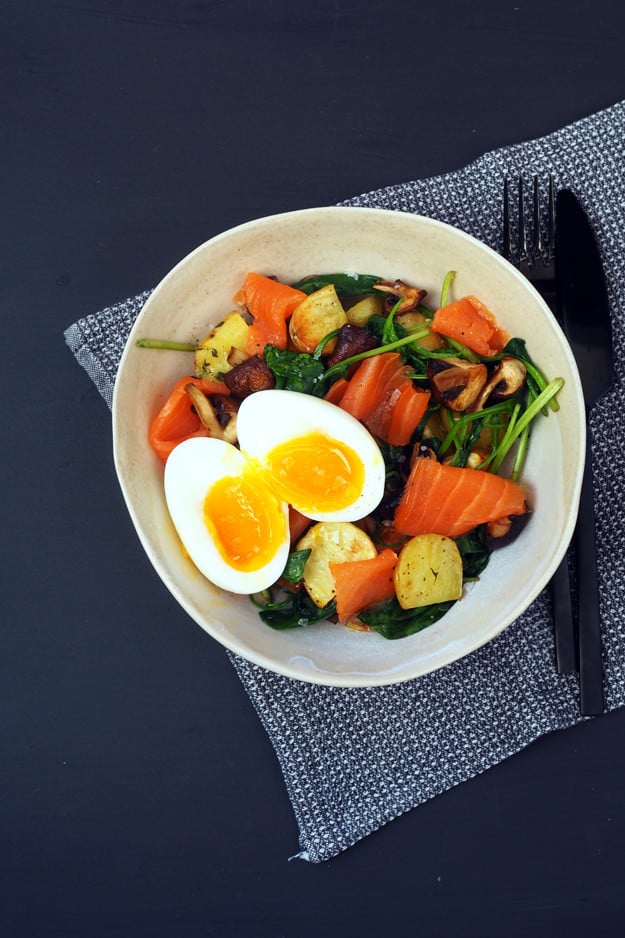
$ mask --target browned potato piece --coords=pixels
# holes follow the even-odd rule
[[[298,305],[292,313],[289,323],[289,335],[294,346],[298,351],[312,353],[324,337],[329,333],[339,329],[347,322],[347,317],[333,284],[329,284],[311,294]],[[325,347],[324,354],[330,354],[335,346],[333,340]]]
[[[249,326],[245,320],[238,311],[233,311],[201,341],[194,354],[194,370],[197,377],[206,379],[221,380],[225,374],[231,370],[232,366],[229,358],[234,347],[245,354],[249,330]]]
[[[298,541],[296,550],[310,549],[311,553],[305,565],[303,579],[304,587],[315,604],[321,608],[333,599],[335,595],[334,579],[330,570],[330,562],[339,563],[358,560],[371,559],[377,555],[377,550],[371,538],[358,527],[350,522],[318,522]]]
[[[429,321],[425,315],[417,311],[408,311],[410,312],[400,313],[394,317],[396,321],[409,331],[427,325]],[[440,336],[435,333],[431,332],[424,337],[417,340],[420,345],[427,349],[434,350],[442,347],[443,341]]]
[[[463,577],[462,559],[456,543],[451,539],[441,535],[431,534],[422,534],[412,538],[402,547],[394,573],[394,583],[398,602],[402,608],[409,609],[447,601],[460,599],[462,595]]]
[[[372,316],[378,314],[383,314],[384,308],[384,299],[382,295],[378,294],[369,294],[346,310],[347,319],[350,325],[364,327]]]

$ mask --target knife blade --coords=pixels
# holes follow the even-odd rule
[[[577,559],[577,615],[580,686],[580,706],[582,715],[597,715],[605,709],[601,645],[600,612],[593,485],[592,440],[589,418],[592,407],[613,383],[613,357],[612,334],[608,295],[598,246],[587,215],[572,190],[564,189],[558,192],[556,199],[556,214],[557,220],[555,254],[561,321],[579,370],[585,402],[587,439],[586,456],[579,511],[574,539]]]

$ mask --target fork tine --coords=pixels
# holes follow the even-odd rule
[[[543,252],[547,252],[547,259],[552,258],[555,248],[555,201],[553,176],[549,175],[548,192],[548,205],[546,235],[543,239],[543,227],[541,217],[539,183],[538,175],[534,175],[533,180],[533,208],[534,242],[536,256],[543,256]]]
[[[519,246],[519,256],[521,261],[525,260],[527,256],[527,235],[525,222],[524,199],[524,193],[523,178],[520,176],[518,184],[518,224]]]
[[[521,175],[518,179],[518,199],[516,217],[511,201],[511,185],[509,177],[503,177],[503,256],[532,281],[545,281],[545,289],[553,289],[547,286],[554,279],[555,233],[556,226],[555,209],[555,189],[553,175],[548,176],[547,199],[541,197],[541,187],[539,175],[532,175],[531,196],[527,192],[528,186]]]

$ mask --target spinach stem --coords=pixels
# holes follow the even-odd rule
[[[321,359],[323,351],[330,341],[331,341],[337,337],[341,329],[336,329],[328,333],[324,337],[318,344],[312,353],[312,357],[317,360]]]
[[[442,307],[448,304],[449,300],[448,299],[451,286],[456,275],[456,271],[451,270],[447,272],[442,283],[440,299],[440,306]]]
[[[511,474],[512,481],[517,482],[521,474],[529,442],[530,428],[528,424],[520,434],[518,446]]]
[[[507,427],[502,440],[493,454],[491,462],[491,471],[497,472],[503,460],[509,451],[514,441],[517,424],[518,416],[521,409],[521,405],[517,403],[513,410]]]
[[[353,364],[368,358],[403,347],[424,337],[430,333],[429,327],[416,330],[408,335],[387,344],[357,354],[349,357],[339,362],[328,369],[320,379],[324,383],[329,380],[331,381],[343,374],[343,372]]]
[[[564,384],[563,378],[554,378],[546,387],[532,402],[517,420],[518,410],[511,421],[502,441],[496,451],[491,467],[492,471],[497,472],[503,461],[516,440],[539,412],[544,408],[561,389]]]
[[[461,356],[466,360],[475,363],[479,362],[481,360],[479,355],[471,350],[466,346],[451,337],[445,337],[447,344]]]
[[[189,343],[170,341],[172,340],[165,340],[144,338],[137,340],[136,344],[138,347],[155,349],[181,351],[194,351],[197,349],[197,345]]]
[[[451,412],[449,412],[452,425],[442,443],[440,448],[442,453],[445,453],[456,440],[458,433],[465,429],[466,425],[475,420],[489,418],[497,414],[510,411],[510,405],[507,401],[482,410],[464,414],[458,418],[454,418]]]

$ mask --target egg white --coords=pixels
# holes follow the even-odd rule
[[[164,476],[165,496],[169,512],[177,532],[190,558],[203,575],[217,586],[234,593],[251,594],[267,588],[279,578],[286,563],[290,547],[287,504],[276,497],[276,501],[285,518],[285,536],[275,547],[275,552],[266,565],[256,571],[239,571],[228,564],[219,551],[204,521],[204,500],[211,486],[222,477],[240,475],[249,464],[247,457],[231,444],[212,438],[192,438],[181,443],[173,449],[166,462]]]
[[[293,507],[314,521],[354,521],[364,517],[376,508],[383,495],[385,480],[385,466],[379,447],[367,429],[351,415],[326,401],[296,392],[281,390],[255,392],[242,402],[237,417],[237,429],[240,449],[221,440],[210,438],[192,438],[176,446],[167,459],[164,476],[165,497],[170,515],[184,547],[198,570],[217,586],[234,593],[252,594],[271,586],[283,572],[290,549],[287,502],[275,495],[276,503],[285,520],[285,535],[275,546],[271,559],[260,570],[240,571],[230,565],[220,552],[204,520],[204,501],[210,488],[223,477],[241,475],[250,465],[250,459],[260,464],[275,447],[311,433],[321,433],[350,447],[361,459],[365,470],[363,489],[351,504],[337,510],[313,512],[293,501]]]
[[[318,432],[349,446],[362,460],[366,472],[362,491],[352,503],[338,510],[312,512],[292,501],[293,507],[312,520],[321,521],[354,521],[363,518],[375,509],[383,496],[385,481],[385,464],[379,447],[372,435],[357,419],[337,406],[319,398],[293,391],[275,389],[255,392],[242,402],[237,417],[237,431],[241,450],[262,463],[270,451],[294,438]]]

